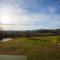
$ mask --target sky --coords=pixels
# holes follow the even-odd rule
[[[41,29],[56,29],[60,28],[60,0],[0,0],[0,29],[7,30],[26,30]]]

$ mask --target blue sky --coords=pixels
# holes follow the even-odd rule
[[[53,29],[60,28],[60,0],[0,0],[0,23],[4,24],[2,25],[0,26],[4,28],[2,29],[10,30],[8,29],[17,30],[24,30],[39,29]],[[9,24],[7,25],[3,25],[5,24]]]

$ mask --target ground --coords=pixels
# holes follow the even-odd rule
[[[0,41],[0,55],[20,55],[27,56],[27,59],[30,60],[60,60],[60,36],[46,36],[44,37],[38,37],[24,38],[26,37],[18,38],[14,39],[10,41],[4,42],[1,43]]]

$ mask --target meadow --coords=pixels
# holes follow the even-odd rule
[[[0,55],[20,55],[27,56],[27,60],[60,60],[60,36],[47,36],[43,37],[31,37],[25,38],[27,37],[16,38],[10,41],[2,42],[0,42]]]

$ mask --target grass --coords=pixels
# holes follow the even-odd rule
[[[60,42],[60,36],[49,36],[45,37],[38,37],[24,38],[17,38],[13,40],[5,42],[0,43],[0,55],[22,55],[27,56],[27,60],[60,60],[60,44],[59,46]]]

